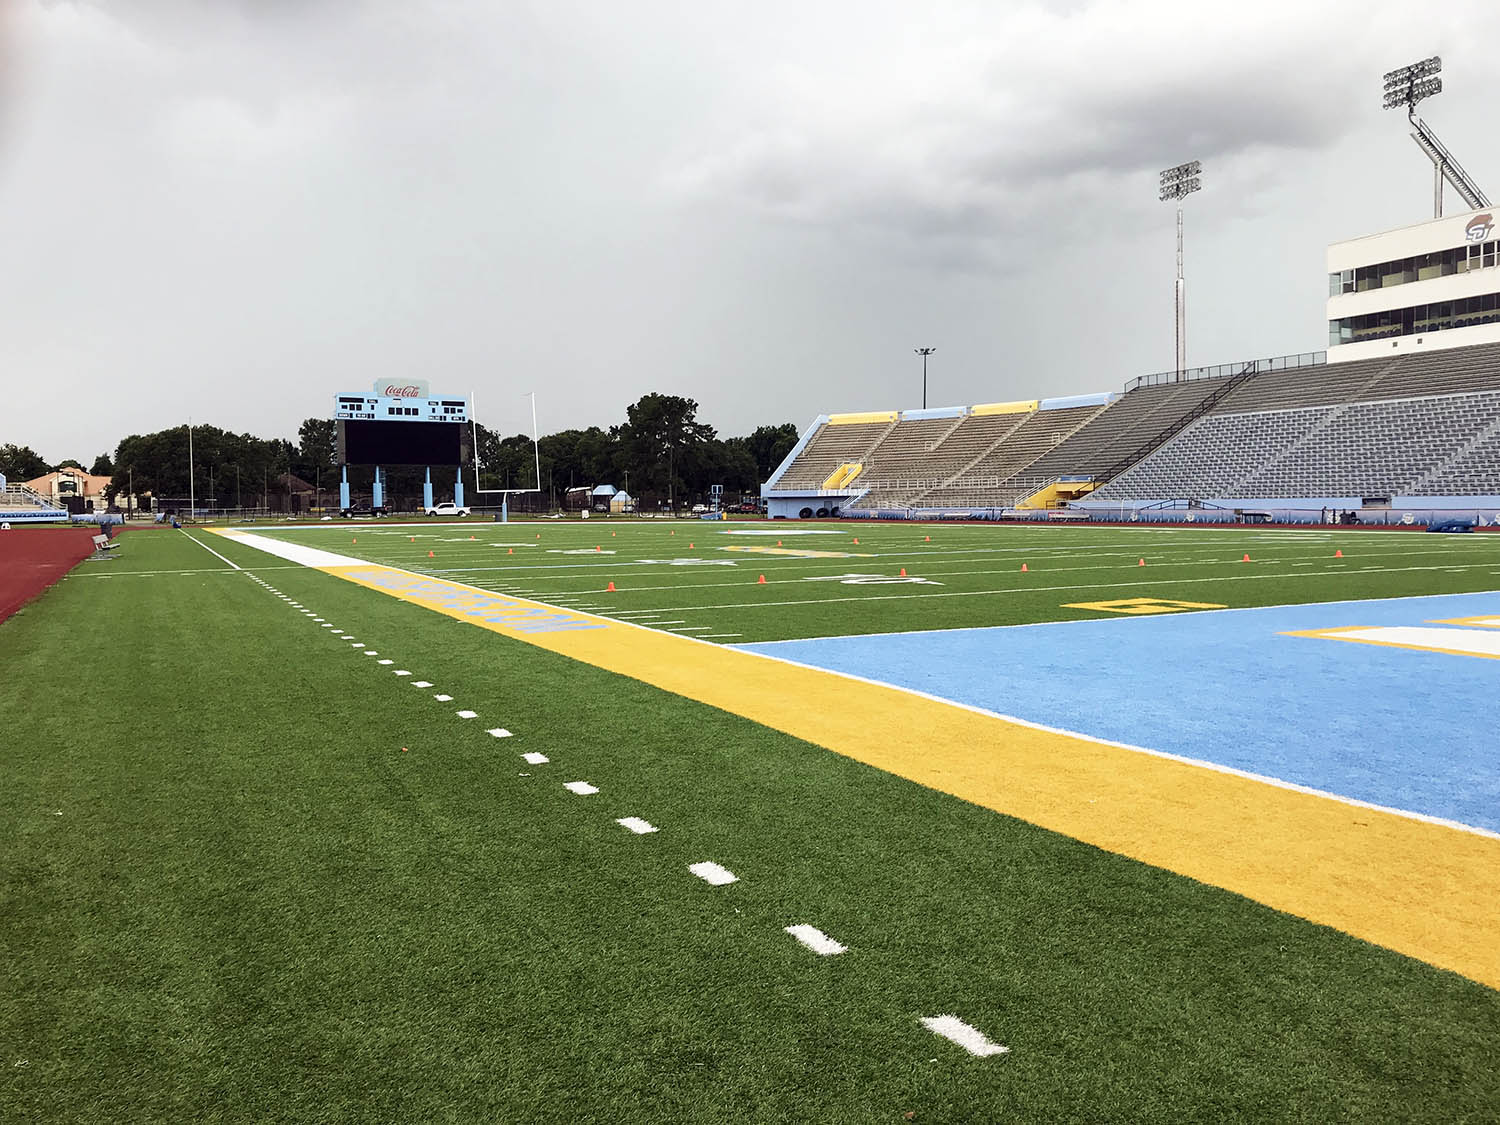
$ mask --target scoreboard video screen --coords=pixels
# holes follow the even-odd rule
[[[334,406],[339,460],[344,464],[365,465],[453,466],[463,463],[469,455],[469,404],[466,397],[433,396],[426,381],[376,381],[371,392],[346,392],[335,395]]]
[[[340,420],[339,425],[341,433],[340,451],[342,462],[352,464],[393,465],[459,465],[465,460],[464,441],[468,429],[465,425],[442,422],[407,421],[366,421]]]

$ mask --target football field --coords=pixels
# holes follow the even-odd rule
[[[1500,538],[1368,531],[623,521],[469,522],[129,532],[114,560],[88,563],[0,629],[4,920],[0,1102],[20,1119],[902,1121],[1273,1119],[1484,1119],[1500,1101],[1500,819],[1500,771],[1484,721],[1500,674]]]

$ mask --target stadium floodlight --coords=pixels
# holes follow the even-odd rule
[[[936,347],[914,348],[914,352],[922,357],[923,365],[923,375],[922,408],[926,410],[927,402],[927,358],[936,351]]]
[[[1410,116],[1419,102],[1442,91],[1442,79],[1435,76],[1441,71],[1442,63],[1440,56],[1433,56],[1419,62],[1387,72],[1384,76],[1384,92],[1383,109],[1406,108]]]
[[[1440,56],[1434,56],[1384,74],[1383,109],[1405,108],[1413,131],[1410,136],[1434,166],[1434,218],[1442,218],[1444,180],[1454,187],[1470,209],[1477,210],[1491,206],[1489,200],[1423,121],[1415,116],[1415,106],[1426,98],[1443,91],[1442,79],[1437,76],[1443,65]]]
[[[1186,347],[1183,212],[1182,202],[1188,195],[1201,190],[1201,161],[1193,160],[1162,171],[1159,177],[1159,201],[1176,201],[1176,273],[1174,293],[1175,317],[1175,361],[1176,379],[1181,380],[1186,364]]]

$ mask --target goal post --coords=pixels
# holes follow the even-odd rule
[[[501,498],[501,522],[508,522],[509,506],[509,496],[513,494],[540,493],[540,463],[536,405],[536,392],[526,392],[531,401],[531,420],[534,474],[535,485],[527,488],[484,488],[484,472],[480,457],[480,441],[477,428],[477,407],[475,396],[471,393],[470,400],[471,404],[472,452],[476,495],[495,495]]]

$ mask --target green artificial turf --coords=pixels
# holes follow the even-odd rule
[[[746,721],[230,543],[203,540],[383,655],[366,657],[179,533],[127,534],[117,561],[86,566],[0,629],[4,787],[0,789],[0,1116],[16,1120],[904,1121],[1117,1120],[1486,1120],[1500,1101],[1500,993],[1412,960],[914,785]],[[1012,1049],[1007,1056],[974,1059],[916,1022],[951,1012]],[[842,956],[817,958],[782,930],[805,921],[850,947]],[[712,888],[686,871],[697,860],[719,861],[742,881]],[[662,830],[636,837],[613,822],[633,814]],[[579,798],[561,784],[587,779],[601,792]]]
[[[539,600],[623,617],[657,618],[663,629],[695,633],[733,644],[801,637],[1008,624],[1112,616],[1104,611],[1068,608],[1072,604],[1145,597],[1240,607],[1500,589],[1500,536],[1325,528],[1302,530],[895,524],[814,525],[756,522],[577,520],[571,522],[349,527],[329,524],[271,532],[279,538]],[[841,551],[852,557],[807,559],[727,548],[774,548],[779,535],[783,550]]]

